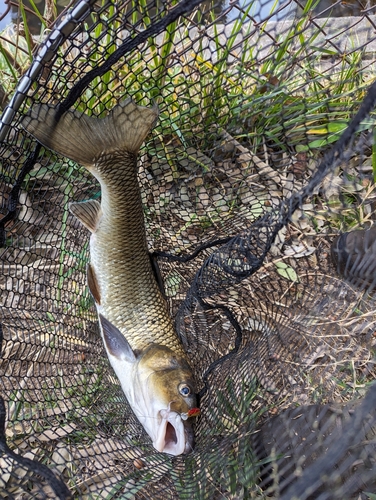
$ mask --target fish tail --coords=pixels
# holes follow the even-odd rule
[[[41,143],[46,147],[55,151],[85,166],[91,166],[98,157],[104,152],[109,153],[114,150],[124,150],[136,154],[152,128],[158,116],[158,111],[156,107],[149,108],[136,105],[130,97],[116,105],[103,119],[81,113],[76,110],[69,110],[57,121],[57,108],[44,104],[39,104],[33,107],[22,120],[22,126]]]

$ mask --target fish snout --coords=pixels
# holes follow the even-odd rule
[[[192,452],[194,445],[194,435],[192,421],[190,420],[183,420],[180,414],[171,410],[170,411],[170,404],[168,409],[160,410],[159,415],[160,416],[156,438],[153,442],[154,447],[160,452],[168,453],[175,456]]]

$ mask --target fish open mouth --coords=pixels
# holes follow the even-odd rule
[[[157,437],[153,444],[156,449],[161,452],[168,453],[172,455],[179,455],[185,452],[187,447],[185,427],[181,416],[176,412],[168,410],[160,410],[161,421],[158,425],[157,433]]]
[[[175,430],[175,429],[171,424],[170,422],[167,422],[165,436],[165,442],[167,446],[170,444],[172,445],[177,444],[177,436]]]

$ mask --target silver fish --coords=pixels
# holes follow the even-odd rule
[[[165,300],[154,277],[148,252],[140,191],[137,179],[137,157],[140,147],[157,119],[157,109],[137,106],[130,98],[114,107],[105,118],[90,117],[75,111],[68,111],[56,122],[56,109],[45,104],[34,106],[22,122],[23,127],[45,146],[85,166],[98,180],[101,186],[101,203],[94,200],[70,204],[70,211],[91,231],[90,244],[90,262],[87,275],[88,285],[96,304],[103,339],[108,357],[131,407],[158,451],[176,455],[189,452],[195,447],[191,415],[198,414],[193,377],[185,353],[174,329]]]

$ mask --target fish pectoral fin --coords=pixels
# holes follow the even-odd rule
[[[72,214],[88,229],[93,233],[96,231],[99,221],[102,216],[101,204],[96,200],[89,200],[82,202],[74,202],[69,204],[69,209]]]
[[[103,338],[108,351],[111,355],[121,360],[125,360],[129,362],[136,362],[136,356],[128,342],[116,326],[109,321],[101,314],[99,314],[99,318],[103,335]]]
[[[101,304],[101,300],[100,291],[96,276],[94,271],[91,265],[89,263],[87,266],[87,283],[89,290],[93,297],[96,303],[96,304],[100,305]]]

